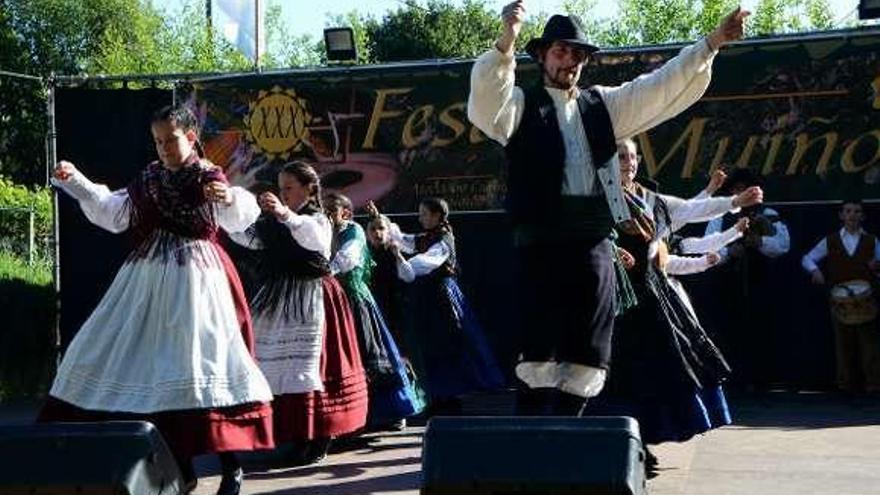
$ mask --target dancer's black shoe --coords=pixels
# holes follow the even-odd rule
[[[240,495],[241,486],[243,481],[243,470],[239,467],[234,470],[223,473],[220,485],[217,491],[217,495]]]

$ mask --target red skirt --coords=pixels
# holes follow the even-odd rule
[[[275,437],[279,443],[324,438],[334,438],[357,431],[365,426],[368,406],[367,381],[358,346],[354,319],[345,293],[335,278],[329,276],[323,278],[325,321],[325,335],[321,358],[321,376],[325,391],[276,396],[273,402]]]
[[[267,403],[251,403],[219,408],[179,410],[142,414],[114,411],[101,411],[87,410],[50,396],[38,415],[37,422],[94,422],[118,420],[148,421],[155,425],[177,459],[184,460],[206,453],[259,450],[274,448],[271,405]],[[235,268],[225,251],[217,244],[217,249],[226,273],[243,339],[251,355],[254,356],[254,339],[251,318],[242,284]]]
[[[127,420],[132,421],[148,421],[156,426],[171,451],[177,459],[184,460],[206,453],[259,450],[274,448],[271,405],[263,403],[246,404],[221,408],[169,411],[147,414],[86,410],[50,396],[38,415],[37,422],[94,422]]]

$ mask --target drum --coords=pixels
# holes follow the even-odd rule
[[[873,295],[870,283],[863,280],[853,280],[835,285],[831,290],[831,306],[834,317],[841,323],[847,325],[855,325],[869,322],[877,318],[878,308]]]

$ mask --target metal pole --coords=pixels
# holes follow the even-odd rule
[[[55,312],[53,334],[53,345],[55,352],[53,370],[57,368],[59,361],[61,344],[60,317],[61,305],[60,300],[61,286],[59,242],[59,200],[58,191],[53,189],[52,201],[53,215],[53,230],[51,243],[53,258],[53,274],[55,293]],[[50,187],[50,181],[57,158],[57,138],[55,122],[56,89],[54,72],[47,81],[47,108],[46,177],[46,185]]]
[[[255,8],[255,29],[254,33],[255,37],[255,71],[259,72],[261,60],[260,59],[260,52],[261,22],[261,4],[260,0],[254,0]]]
[[[35,244],[35,212],[33,204],[29,208],[29,216],[28,239],[28,262],[29,266],[33,266],[34,262]]]
[[[0,76],[5,76],[22,79],[31,80],[35,81],[42,82],[42,78],[41,77],[24,74],[18,73],[2,70],[0,70]]]

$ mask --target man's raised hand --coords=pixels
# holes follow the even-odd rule
[[[720,49],[724,44],[741,39],[744,33],[745,19],[752,13],[739,7],[727,15],[716,28],[708,37],[708,42],[713,49]]]
[[[521,30],[526,9],[524,4],[524,0],[517,0],[504,6],[502,10],[502,19],[504,30],[501,37],[496,44],[497,49],[503,53],[508,54],[512,54],[515,41]]]

